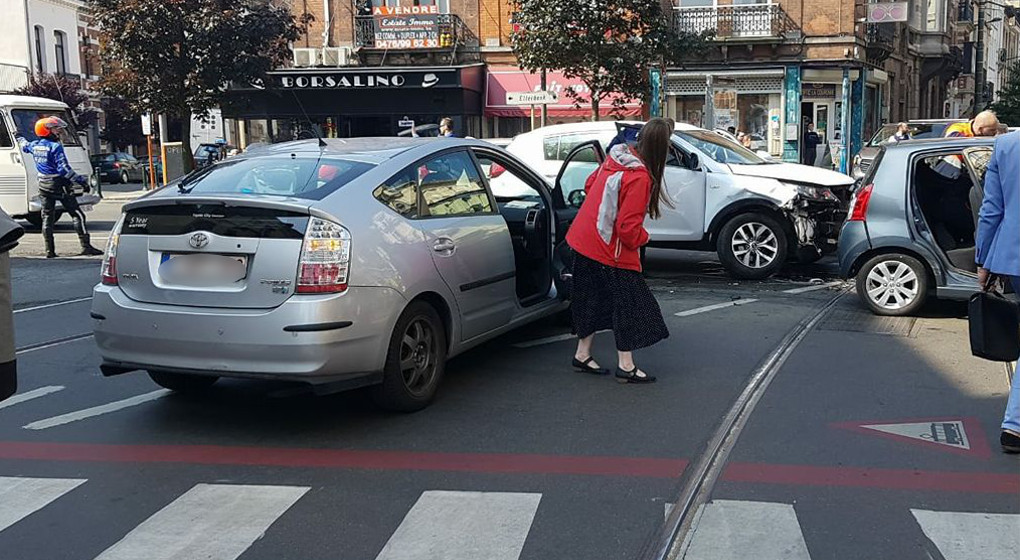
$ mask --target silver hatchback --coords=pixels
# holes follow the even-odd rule
[[[565,232],[577,210],[566,205],[559,189],[500,148],[478,140],[365,138],[277,144],[203,169],[126,206],[108,246],[100,284],[95,287],[92,315],[104,376],[145,369],[157,384],[178,391],[201,390],[222,377],[277,379],[306,382],[322,393],[373,385],[377,402],[389,409],[411,411],[430,403],[444,371],[446,359],[518,326],[563,310],[567,305]]]

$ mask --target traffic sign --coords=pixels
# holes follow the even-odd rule
[[[941,417],[937,418],[910,419],[897,421],[869,422],[842,422],[829,425],[835,428],[849,429],[861,433],[867,433],[901,441],[920,444],[945,450],[981,456],[989,456],[989,447],[976,420],[972,418]]]
[[[398,125],[399,127],[408,128],[412,128],[416,125],[414,120],[406,119],[406,118],[398,121]]]
[[[558,100],[558,93],[550,91],[530,91],[526,92],[506,92],[506,105],[542,105],[555,104]]]
[[[143,135],[148,136],[152,135],[151,118],[151,114],[142,114],[141,117],[141,126]]]

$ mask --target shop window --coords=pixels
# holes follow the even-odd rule
[[[445,217],[489,214],[493,213],[493,206],[473,160],[466,152],[456,152],[436,157],[421,164],[416,168],[422,202],[421,216]]]
[[[414,168],[408,168],[382,185],[376,188],[373,194],[375,198],[406,218],[413,219],[418,217],[417,201],[418,195],[418,180]]]
[[[67,73],[66,42],[66,34],[60,31],[55,31],[54,36],[55,68],[55,72],[59,75],[63,75]]]

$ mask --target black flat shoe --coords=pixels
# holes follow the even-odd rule
[[[572,362],[572,366],[579,371],[595,375],[607,375],[610,373],[608,369],[598,367],[591,365],[593,358],[589,357],[583,361],[573,358]]]
[[[1002,431],[1000,438],[1000,442],[1003,452],[1013,454],[1020,453],[1020,437],[1010,432]]]
[[[630,383],[641,384],[654,383],[657,377],[646,374],[636,367],[628,372],[618,367],[615,375],[619,383]]]

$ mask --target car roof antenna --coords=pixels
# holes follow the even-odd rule
[[[321,149],[327,146],[327,145],[321,136],[318,126],[314,124],[305,110],[299,98],[294,90],[291,91],[303,115],[308,122],[318,141],[318,145]]]

